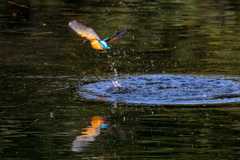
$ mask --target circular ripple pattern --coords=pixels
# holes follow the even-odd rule
[[[85,98],[92,99],[108,101],[113,101],[129,103],[142,104],[154,104],[158,105],[165,104],[206,104],[225,103],[240,102],[240,83],[238,78],[231,78],[207,77],[190,76],[174,75],[143,75],[141,76],[137,76],[118,78],[111,79],[93,83],[84,85],[80,89],[80,94],[84,96]]]

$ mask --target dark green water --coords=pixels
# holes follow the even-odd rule
[[[103,1],[93,0],[78,1],[62,0],[43,1],[35,0],[28,1],[12,0],[6,1],[0,0],[0,136],[0,159],[165,159],[197,159],[238,159],[239,155],[240,117],[239,103],[189,106],[163,106],[157,106],[122,104],[89,100],[82,97],[77,91],[76,84],[88,83],[123,75],[172,74],[235,77],[240,77],[240,3],[233,0],[219,2],[214,0],[202,1],[198,0],[180,1],[141,0],[127,1],[118,1],[107,0]],[[75,35],[66,24],[70,21],[75,19],[92,27],[102,39],[124,28],[129,28],[129,34],[119,42],[111,44],[111,49],[105,53],[93,50],[88,43],[83,44],[83,39]],[[108,124],[107,128],[94,125],[95,123]],[[94,119],[93,117],[101,117],[104,121]]]

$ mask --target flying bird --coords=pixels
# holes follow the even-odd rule
[[[110,49],[110,48],[107,43],[108,42],[114,42],[118,41],[127,34],[128,30],[126,29],[125,29],[121,31],[116,33],[109,38],[108,38],[101,40],[97,34],[92,28],[88,27],[81,23],[75,20],[71,21],[70,21],[68,25],[74,31],[80,36],[86,38],[85,42],[86,41],[89,41],[91,44],[92,48],[96,49],[97,50],[103,50]]]

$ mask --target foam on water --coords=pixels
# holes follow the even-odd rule
[[[84,85],[80,87],[79,93],[84,97],[88,99],[92,99],[108,101],[114,101],[127,103],[148,104],[154,104],[158,105],[165,104],[204,104],[227,103],[240,102],[240,85],[239,78],[235,78],[227,77],[229,78],[213,77],[187,76],[179,75],[142,75],[140,76],[124,77],[120,77],[103,81],[93,83]]]

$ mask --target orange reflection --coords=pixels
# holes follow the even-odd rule
[[[84,147],[89,146],[91,141],[95,141],[95,137],[99,135],[101,127],[105,124],[104,121],[104,117],[99,116],[95,116],[91,118],[91,126],[84,128],[85,131],[81,133],[84,135],[78,136],[77,136],[73,143],[72,150],[77,152],[81,152],[83,148]]]
[[[99,134],[100,132],[100,127],[103,123],[104,125],[104,118],[99,116],[95,116],[91,118],[91,124],[93,125],[86,127],[88,128],[85,128],[86,131],[81,133],[83,134],[82,136],[78,136],[78,137],[79,140],[83,140],[84,137],[95,136]]]

